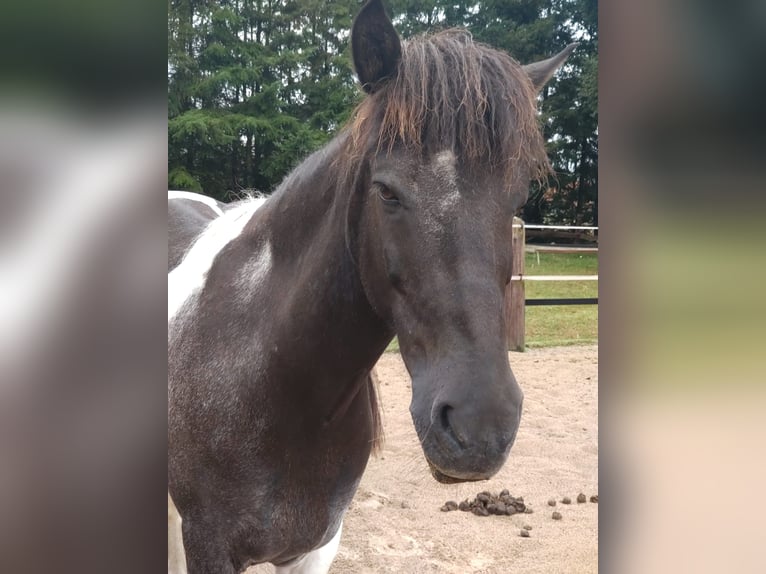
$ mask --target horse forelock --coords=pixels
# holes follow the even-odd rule
[[[448,30],[436,34],[415,36],[402,44],[402,55],[395,77],[361,102],[352,116],[345,154],[348,177],[359,162],[360,156],[391,150],[395,144],[402,144],[422,157],[451,149],[464,164],[477,169],[500,169],[510,189],[514,175],[527,171],[532,179],[543,180],[551,172],[537,115],[535,89],[519,63],[505,53],[474,41],[466,30]]]

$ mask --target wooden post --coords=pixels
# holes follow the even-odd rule
[[[525,290],[523,280],[512,281],[506,286],[504,304],[504,312],[508,350],[524,352],[525,348]],[[512,239],[510,247],[512,251],[512,275],[523,277],[524,273],[525,238],[524,222],[519,218],[514,216],[513,221]]]

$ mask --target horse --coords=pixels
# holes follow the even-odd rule
[[[271,562],[279,573],[326,574],[338,549],[344,516],[381,434],[373,367],[395,335],[412,382],[411,417],[433,478],[443,483],[489,479],[506,463],[520,423],[523,395],[509,365],[502,307],[505,287],[510,279],[512,216],[526,201],[530,180],[544,178],[549,168],[536,112],[536,94],[573,49],[572,45],[551,59],[523,66],[506,54],[476,42],[467,31],[451,30],[401,41],[380,0],[368,0],[351,27],[352,62],[365,95],[348,122],[328,144],[305,159],[268,198],[251,198],[223,206],[206,197],[189,194],[172,198],[168,315],[168,443],[169,541],[176,544],[172,568],[195,573],[239,573],[252,564]]]

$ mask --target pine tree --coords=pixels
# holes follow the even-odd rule
[[[244,188],[270,192],[300,159],[324,143],[345,120],[358,96],[353,80],[347,47],[353,2],[250,0],[174,0],[169,6],[169,186],[196,190],[228,201]]]
[[[357,0],[169,0],[168,20],[169,187],[200,191],[228,201],[245,188],[269,193],[304,156],[325,143],[343,124],[361,95],[353,77],[348,46],[351,22],[359,7]],[[465,4],[436,0],[391,0],[388,8],[402,37],[458,26],[469,28],[475,39],[506,51],[522,63],[548,58],[575,39],[580,45],[557,76],[541,93],[541,118],[555,172],[549,188],[533,189],[523,217],[529,222],[597,223],[598,159],[597,69],[598,65],[597,6],[596,0],[490,0]]]

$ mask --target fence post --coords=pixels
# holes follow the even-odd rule
[[[506,287],[504,302],[504,311],[508,349],[512,351],[525,351],[525,295],[524,280],[521,281],[510,281]],[[520,218],[514,216],[513,223],[511,246],[512,254],[512,276],[524,276],[525,235],[524,224]]]

